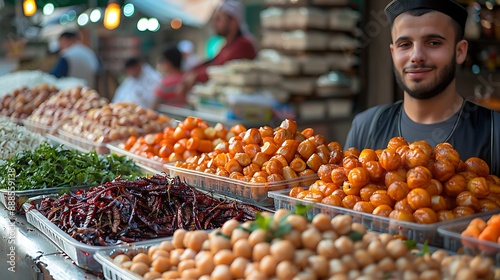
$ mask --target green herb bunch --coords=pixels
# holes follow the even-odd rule
[[[36,150],[19,152],[15,156],[0,164],[0,188],[4,189],[12,185],[12,173],[15,172],[14,185],[16,190],[21,190],[42,189],[54,187],[88,185],[94,185],[103,183],[114,179],[119,176],[125,179],[132,179],[142,175],[141,169],[132,161],[124,157],[114,154],[104,155],[100,155],[93,151],[86,153],[74,150],[67,149],[62,146],[54,147],[47,143],[43,143]]]

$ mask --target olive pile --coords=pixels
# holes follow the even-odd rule
[[[449,143],[440,143],[434,149],[425,141],[417,141],[410,144],[401,137],[395,137],[390,140],[386,149],[380,150],[365,149],[361,151],[354,148],[345,149],[341,164],[324,164],[318,170],[319,180],[310,186],[308,190],[297,188],[291,189],[289,196],[330,205],[343,207],[359,211],[406,221],[427,224],[448,220],[477,213],[494,210],[500,208],[500,180],[497,176],[489,175],[490,169],[486,162],[481,159],[473,157],[463,162],[458,153]]]
[[[157,245],[148,248],[117,252],[111,256],[115,264],[146,279],[208,279],[219,280],[242,279],[428,279],[492,279],[499,275],[499,269],[495,270],[491,260],[480,257],[468,260],[449,255],[443,250],[418,255],[408,248],[406,242],[387,234],[367,233],[365,228],[359,223],[353,223],[352,216],[342,215],[331,218],[324,214],[317,214],[311,222],[301,215],[292,214],[288,211],[281,209],[272,216],[266,216],[267,225],[256,227],[257,221],[241,224],[234,220],[227,221],[221,229],[211,232],[177,230],[174,234],[172,241],[164,241]]]

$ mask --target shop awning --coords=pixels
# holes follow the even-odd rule
[[[182,20],[183,24],[200,27],[205,25],[210,19],[216,7],[221,0],[130,0],[129,2],[134,4],[136,8],[146,15],[157,18],[161,23],[169,23],[172,19],[177,18]]]

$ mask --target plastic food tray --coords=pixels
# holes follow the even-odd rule
[[[45,235],[57,246],[74,261],[76,265],[82,268],[98,272],[102,271],[102,267],[93,257],[95,253],[101,250],[109,250],[124,247],[144,244],[153,241],[151,240],[142,241],[128,244],[128,243],[112,246],[93,246],[82,243],[73,238],[50,221],[37,210],[29,210],[32,205],[28,201],[22,206],[26,212],[26,217],[28,222],[43,233]],[[30,200],[37,204],[44,198],[48,196],[37,196]],[[168,239],[167,237],[163,238],[154,239],[157,243]]]
[[[470,222],[471,221],[461,221],[461,222],[440,226],[437,228],[438,233],[443,237],[443,247],[447,250],[472,255],[481,255],[493,258],[497,267],[500,267],[500,244],[481,240],[471,237],[461,236],[462,231],[466,229]],[[493,215],[479,217],[486,221]]]
[[[51,126],[49,126],[34,122],[33,122],[29,120],[25,119],[21,121],[23,122],[22,123],[28,130],[39,133],[43,135],[50,134],[54,134],[59,126],[58,124]]]
[[[119,148],[118,145],[123,141],[117,141],[119,142],[114,142],[106,144],[106,147],[110,150],[108,151],[113,152],[121,156],[125,156],[130,159],[137,163],[147,166],[153,169],[158,171],[157,173],[161,172],[162,169],[163,171],[163,167],[164,161],[163,163],[159,161],[140,156],[129,151]]]
[[[292,188],[298,186],[308,186],[315,182],[319,177],[316,175],[305,176],[290,180],[285,180],[276,182],[262,183],[256,183],[246,182],[216,175],[174,166],[174,163],[164,164],[164,171],[172,177],[178,176],[191,186],[204,190],[210,191],[236,198],[256,205],[268,207],[273,205],[273,200],[268,197],[268,192]]]
[[[290,190],[282,190],[278,191],[269,192],[269,197],[274,198],[274,205],[275,209],[294,209],[296,204],[312,205],[312,209],[307,214],[313,216],[319,213],[324,213],[332,217],[341,214],[346,214],[352,216],[354,221],[361,223],[368,229],[376,232],[387,233],[395,235],[402,235],[411,240],[414,240],[419,243],[423,243],[427,240],[429,245],[443,248],[443,238],[437,232],[438,227],[463,222],[467,222],[477,217],[486,217],[496,213],[500,213],[500,209],[455,219],[448,221],[429,224],[421,224],[397,220],[371,214],[355,211],[351,209],[323,204],[290,197],[288,194]]]
[[[94,150],[99,154],[108,154],[110,150],[106,147],[106,143],[101,143],[90,141],[86,139],[73,135],[61,129],[57,129],[57,136],[53,137],[53,140],[62,144],[69,143],[74,145],[79,146],[81,151],[86,151],[86,152]]]
[[[121,252],[125,253],[129,250],[134,250],[140,248],[144,248],[146,249],[152,246],[157,245],[161,243],[161,241],[155,240],[150,241],[139,244],[122,245],[115,248],[99,250],[99,251],[95,253],[94,258],[101,266],[102,264],[102,270],[104,278],[108,280],[139,280],[143,279],[141,276],[134,273],[129,270],[121,268],[113,262],[112,255]],[[171,239],[170,237],[165,240]]]

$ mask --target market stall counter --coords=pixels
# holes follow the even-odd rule
[[[2,275],[2,279],[59,279],[63,280],[72,279],[84,279],[86,280],[103,279],[95,273],[88,272],[76,266],[73,261],[63,254],[60,249],[43,234],[28,223],[25,216],[21,214],[13,214],[3,207],[0,207],[0,234],[2,242],[0,242],[0,275]]]

